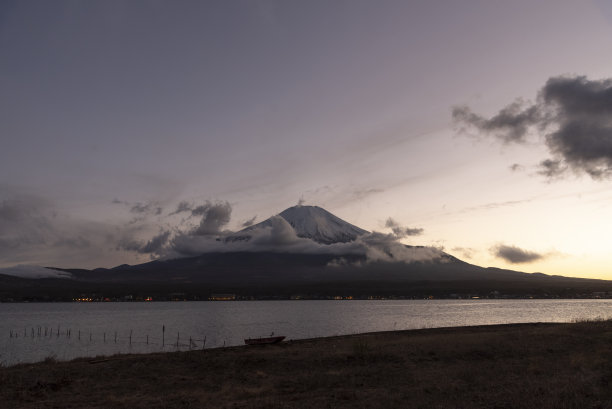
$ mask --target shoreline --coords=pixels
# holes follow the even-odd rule
[[[321,342],[326,340],[354,338],[365,338],[375,336],[388,336],[431,331],[435,333],[440,333],[469,332],[473,330],[484,329],[509,328],[518,326],[522,327],[572,324],[573,322],[529,322],[507,323],[483,324],[443,327],[429,327],[363,332],[330,335],[305,338],[287,338],[280,343],[286,345]],[[36,361],[26,361],[8,364],[0,360],[0,368],[9,368],[22,365],[36,365],[46,362],[68,363],[76,361],[123,359],[136,359],[140,357],[189,352],[228,350],[238,348],[248,348],[259,347],[247,345],[243,343],[230,345],[211,346],[203,348],[196,346],[189,348],[188,344],[182,343],[177,350],[173,343],[169,341],[166,349],[146,352],[119,352],[111,354],[87,355],[73,357],[66,359],[51,355]],[[583,321],[601,321],[600,317],[595,319]],[[193,341],[202,342],[198,338]]]
[[[506,300],[510,301],[529,300],[612,300],[612,291],[605,295],[581,294],[569,296],[535,295],[530,294],[494,297],[484,296],[391,296],[318,296],[295,298],[291,296],[266,296],[262,297],[248,296],[238,296],[234,299],[214,299],[206,297],[201,298],[167,299],[163,298],[139,299],[129,299],[115,298],[111,299],[75,298],[39,299],[35,298],[31,299],[16,300],[11,298],[0,298],[0,304],[21,304],[68,303],[162,303],[185,302],[234,302],[289,301],[396,301],[400,300],[411,301],[481,301],[493,300],[500,301]]]
[[[115,355],[106,357],[83,358],[62,362],[49,359],[43,362],[20,364],[0,369],[0,399],[9,407],[31,408],[48,407],[79,408],[139,408],[244,407],[248,408],[283,407],[438,407],[451,408],[480,407],[545,408],[568,407],[612,407],[612,320],[573,323],[544,323],[502,324],[376,332],[294,340],[275,345],[222,347],[202,350]]]

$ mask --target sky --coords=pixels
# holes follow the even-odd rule
[[[612,250],[610,246],[612,189],[612,3],[605,0],[479,1],[255,1],[6,1],[0,4],[0,266],[29,265],[95,268],[143,262],[159,256],[158,248],[188,230],[235,231],[299,203],[320,206],[365,230],[397,234],[402,243],[436,247],[476,265],[581,277],[612,279]]]

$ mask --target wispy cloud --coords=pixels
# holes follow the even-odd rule
[[[253,217],[241,223],[241,226],[245,228],[254,225],[255,222],[257,218],[257,216],[253,216]]]
[[[403,238],[407,236],[417,236],[423,234],[424,230],[423,228],[416,228],[406,227],[401,225],[389,216],[385,223],[385,227],[390,228],[395,236],[398,238]]]
[[[466,247],[455,247],[450,250],[457,253],[458,253],[464,258],[471,259],[474,255],[476,252],[476,250],[472,248]]]
[[[514,163],[509,167],[511,171],[516,172],[522,171],[526,168],[522,165],[517,163]]]
[[[504,143],[523,143],[527,141],[526,137],[531,126],[537,123],[541,120],[539,110],[536,105],[527,106],[523,101],[518,100],[504,108],[497,114],[490,118],[486,118],[473,112],[469,107],[464,105],[452,107],[452,116],[457,128],[461,132],[467,132],[469,128],[474,128],[481,132],[493,135]]]
[[[191,211],[194,216],[202,216],[200,223],[192,232],[192,234],[197,236],[216,235],[221,233],[222,227],[228,224],[231,218],[232,208],[229,202],[219,202],[213,203],[208,201],[204,204],[196,207]]]
[[[517,264],[525,263],[529,263],[537,261],[544,259],[546,255],[539,253],[527,250],[515,246],[500,244],[491,249],[491,251],[495,257],[502,259],[510,263]]]
[[[142,202],[138,202],[132,203],[114,198],[111,203],[114,204],[120,204],[125,206],[129,208],[129,212],[138,215],[138,217],[143,217],[151,215],[158,216],[162,214],[163,208],[160,203],[156,201]]]
[[[48,265],[52,263],[71,262],[78,260],[100,260],[108,255],[108,249],[119,235],[120,230],[126,231],[132,230],[134,226],[115,226],[104,223],[75,219],[59,211],[51,200],[38,196],[17,194],[4,189],[0,194],[6,198],[0,202],[0,262],[5,265],[12,264],[32,263]]]

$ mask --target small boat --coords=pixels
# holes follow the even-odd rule
[[[252,338],[244,339],[245,344],[248,345],[256,345],[271,344],[275,344],[280,342],[285,339],[285,336],[274,336],[273,332],[269,337],[261,338]]]

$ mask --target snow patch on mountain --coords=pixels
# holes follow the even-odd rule
[[[55,278],[62,278],[69,279],[73,277],[69,272],[61,271],[33,265],[17,265],[12,267],[0,268],[0,274],[30,279]]]

